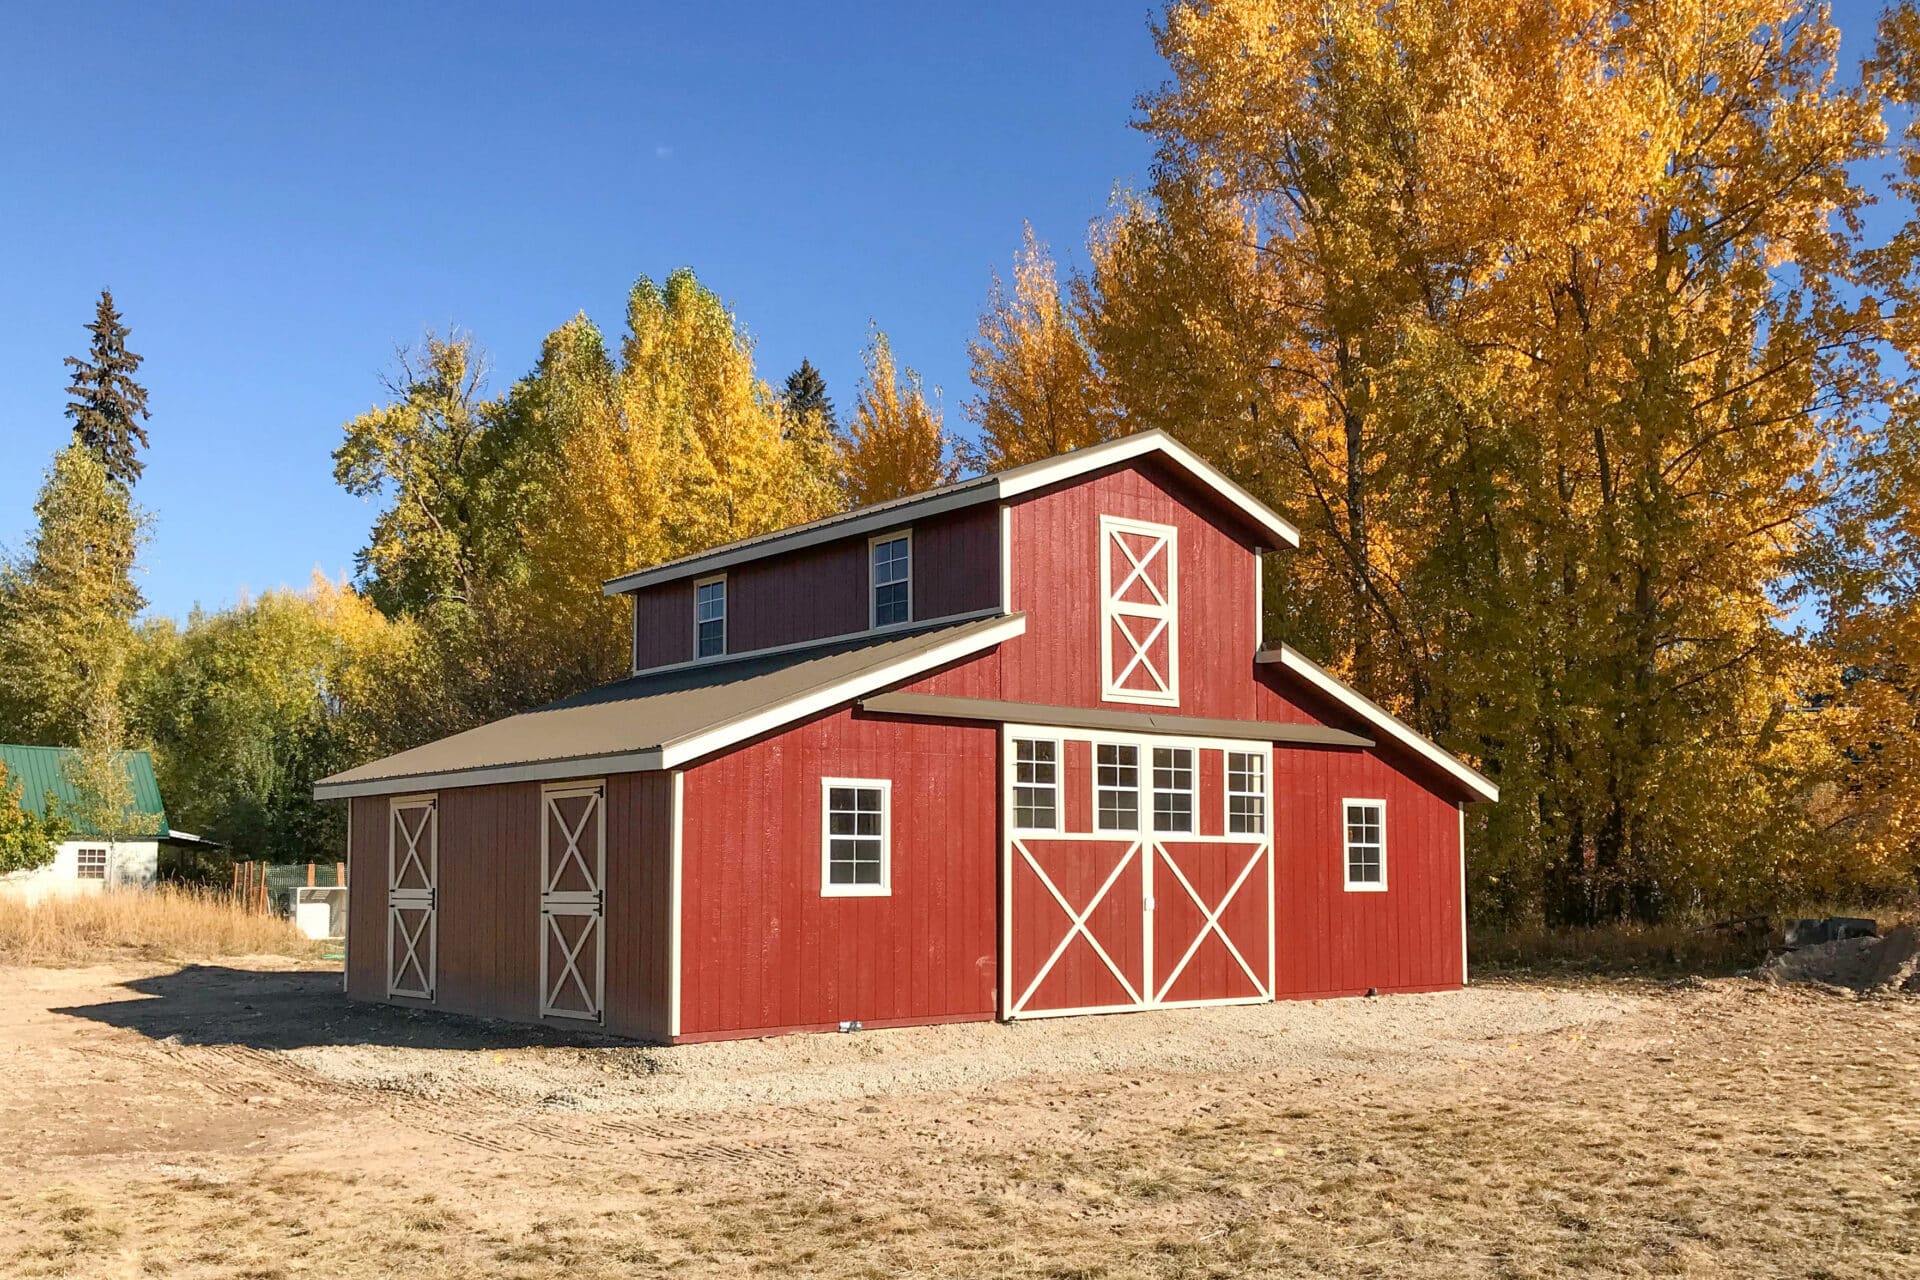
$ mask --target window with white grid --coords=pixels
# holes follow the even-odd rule
[[[696,658],[720,657],[726,653],[726,579],[723,575],[695,583],[696,607]]]
[[[874,628],[905,623],[911,619],[911,533],[903,532],[875,537],[870,543],[871,573],[871,610],[870,625]]]
[[[78,879],[103,880],[107,877],[108,851],[104,848],[81,848],[76,851],[76,874]]]
[[[1259,753],[1228,752],[1227,757],[1227,815],[1229,832],[1259,834],[1266,832],[1266,797],[1265,756]]]
[[[1058,824],[1058,742],[1046,739],[1015,739],[1014,744],[1014,824],[1018,830],[1056,831]]]
[[[884,896],[890,892],[890,781],[882,780],[826,778],[822,780],[822,891],[824,896]]]
[[[1101,743],[1096,746],[1096,825],[1099,830],[1139,830],[1139,748],[1132,744]]]
[[[1384,801],[1347,799],[1343,802],[1345,837],[1345,888],[1351,891],[1384,891],[1387,885],[1385,856]]]
[[[1153,829],[1157,832],[1192,832],[1194,828],[1194,811],[1195,773],[1192,749],[1155,747],[1153,751]]]

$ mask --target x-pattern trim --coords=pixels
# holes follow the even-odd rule
[[[1154,664],[1149,655],[1149,651],[1160,636],[1168,629],[1168,619],[1160,618],[1144,640],[1136,639],[1124,616],[1116,613],[1114,621],[1120,633],[1126,640],[1134,655],[1123,669],[1114,677],[1113,684],[1123,688],[1135,669],[1143,665],[1161,693],[1171,691],[1167,680]]]
[[[546,1002],[548,1012],[561,1011],[559,996],[570,979],[581,997],[579,1012],[596,1017],[599,1011],[598,1002],[586,983],[577,963],[579,957],[602,923],[597,915],[549,912],[547,917],[552,940],[558,942],[562,953],[560,976],[551,983]],[[586,922],[576,939],[569,945],[559,922],[565,918],[579,918]]]
[[[569,863],[577,866],[589,892],[600,890],[599,877],[587,864],[580,848],[579,838],[596,814],[600,804],[600,795],[587,792],[578,823],[569,828],[559,804],[560,800],[569,797],[552,795],[546,796],[546,804],[553,819],[558,826],[566,846],[557,866],[550,866],[548,880],[543,892],[550,893],[564,892],[556,888],[562,881]]]
[[[420,955],[420,942],[432,923],[433,912],[431,906],[424,903],[392,902],[390,906],[390,935],[399,942],[401,954],[397,956],[390,955],[390,960],[397,960],[390,973],[389,988],[392,993],[425,997],[431,994],[431,983],[426,966]],[[419,981],[417,988],[401,984],[410,966]],[[417,922],[409,930],[405,917],[410,912],[417,914]]]
[[[1269,849],[1266,844],[1259,845],[1225,894],[1218,906],[1210,910],[1164,845],[1156,843],[1156,852],[1203,916],[1203,924],[1181,958],[1168,975],[1155,997],[1156,1003],[1164,1000],[1210,932],[1217,935],[1261,996],[1268,995],[1266,985],[1247,962],[1239,949],[1218,922]]]
[[[392,866],[391,890],[405,890],[413,887],[406,884],[409,867],[418,871],[422,885],[430,889],[433,885],[433,875],[421,853],[420,838],[426,831],[434,816],[435,806],[431,801],[417,805],[420,816],[418,821],[410,830],[405,819],[408,807],[395,807],[392,811],[392,821],[406,845],[402,858]]]
[[[1116,605],[1126,605],[1126,594],[1136,580],[1143,582],[1161,608],[1167,607],[1170,601],[1148,572],[1149,565],[1168,547],[1168,538],[1164,535],[1130,534],[1127,530],[1114,530],[1113,541],[1132,566],[1131,573],[1112,591]],[[1143,557],[1137,557],[1125,540],[1130,536],[1151,539]]]
[[[1070,946],[1076,936],[1083,937],[1126,991],[1132,1004],[1143,1003],[1138,991],[1085,924],[1127,867],[1141,853],[1142,843],[1133,841],[1083,910],[1076,912],[1022,841],[1016,839],[1013,844],[1049,894],[1066,914],[1070,922],[1068,930],[1009,1012],[1016,1013],[1022,1009]]]

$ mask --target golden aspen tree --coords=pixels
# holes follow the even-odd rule
[[[969,343],[972,381],[979,394],[967,404],[967,413],[978,429],[979,439],[962,447],[963,461],[981,473],[1039,460],[1096,442],[1108,436],[1110,418],[1092,356],[1062,298],[1053,261],[1028,224],[1014,262],[1011,292],[995,276],[977,338]]]
[[[952,482],[958,472],[939,409],[928,402],[917,373],[898,368],[886,334],[875,328],[863,357],[865,376],[858,394],[853,418],[842,438],[842,464],[849,503],[855,506],[881,502]]]
[[[1176,424],[1307,527],[1298,577],[1344,588],[1313,598],[1292,581],[1282,626],[1499,778],[1507,798],[1487,815],[1475,858],[1475,908],[1579,920],[1749,899],[1807,834],[1787,808],[1802,743],[1788,712],[1818,674],[1786,630],[1778,596],[1833,488],[1829,459],[1859,410],[1865,326],[1847,291],[1860,266],[1852,219],[1865,200],[1848,167],[1874,153],[1882,129],[1872,96],[1836,84],[1837,34],[1823,11],[1780,0],[1664,5],[1585,3],[1545,7],[1493,0],[1425,6],[1226,0],[1169,6],[1156,36],[1173,78],[1143,102],[1143,124],[1159,145],[1153,191],[1123,206],[1095,239],[1093,270],[1077,285],[1100,372],[1129,429],[1149,413]]]

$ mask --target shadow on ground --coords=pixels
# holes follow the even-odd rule
[[[236,1045],[272,1051],[313,1046],[367,1045],[460,1050],[504,1049],[537,1046],[589,1046],[627,1043],[594,1034],[347,1000],[339,971],[264,971],[196,964],[165,974],[120,983],[131,994],[128,998],[54,1009],[59,1013],[137,1032],[150,1038],[192,1045]]]

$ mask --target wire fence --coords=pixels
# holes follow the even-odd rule
[[[346,868],[344,862],[326,863],[280,864],[249,860],[234,862],[232,869],[232,891],[237,901],[260,914],[292,915],[297,888],[343,886],[347,885]]]

